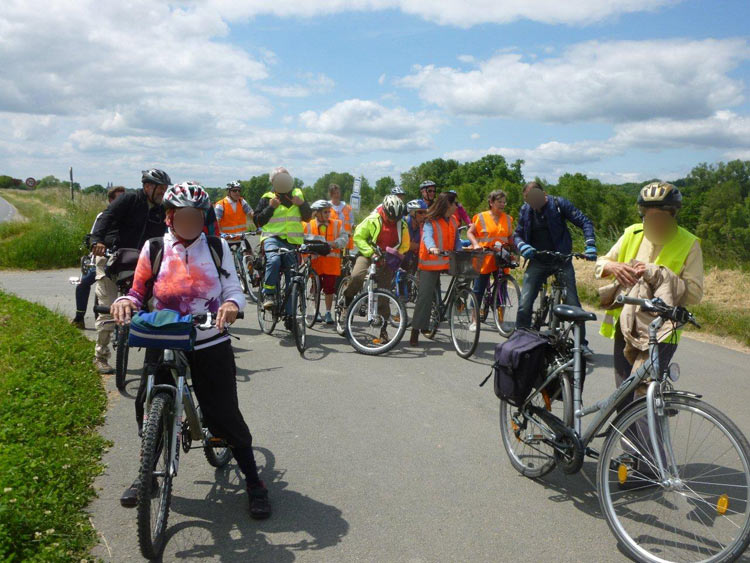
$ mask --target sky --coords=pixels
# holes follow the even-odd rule
[[[80,185],[115,183],[136,188],[142,168],[161,167],[177,182],[192,179],[211,187],[261,174],[283,165],[307,184],[331,170],[366,176],[371,182],[438,157],[469,161],[491,153],[524,160],[523,175],[555,181],[562,173],[579,172],[610,182],[682,178],[698,163],[750,158],[750,3],[746,0],[439,0],[201,0],[180,2],[87,0],[65,1],[4,0],[0,18],[0,175],[66,178],[70,165]]]

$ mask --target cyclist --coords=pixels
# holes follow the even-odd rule
[[[85,327],[84,317],[88,304],[91,286],[94,284],[96,277],[96,272],[93,268],[89,273],[81,277],[80,281],[75,288],[76,314],[70,323],[83,331]],[[107,191],[108,203],[111,204],[118,197],[125,193],[125,188],[122,186],[114,186]],[[96,227],[97,222],[103,213],[99,213],[96,217],[91,230],[92,233]]]
[[[438,287],[440,273],[449,269],[449,257],[437,255],[442,251],[460,250],[462,246],[458,233],[458,227],[454,217],[456,209],[456,193],[448,192],[439,195],[432,206],[428,210],[423,227],[419,253],[419,269],[417,301],[415,305],[410,340],[410,346],[417,346],[419,330],[427,331],[430,323],[430,314],[436,286]]]
[[[489,210],[476,214],[467,232],[468,237],[474,248],[480,248],[495,249],[504,245],[511,245],[513,233],[512,224],[513,218],[504,211],[507,201],[507,194],[502,190],[494,190],[488,196],[488,202]],[[485,259],[480,271],[480,275],[475,280],[473,290],[480,304],[482,300],[491,274],[497,271],[494,255],[489,255]],[[502,315],[502,309],[498,308],[498,314]],[[469,329],[477,329],[474,323]]]
[[[568,221],[582,229],[585,239],[585,254],[588,259],[595,260],[597,251],[595,244],[594,226],[590,219],[565,198],[547,195],[543,187],[537,182],[533,181],[526,184],[523,189],[525,203],[520,209],[517,227],[514,233],[514,241],[522,256],[528,260],[528,265],[524,276],[517,318],[517,327],[522,328],[531,326],[532,307],[540,289],[546,279],[561,268],[559,262],[544,256],[535,256],[536,250],[554,251],[565,254],[572,252],[572,239],[567,225]],[[580,306],[573,265],[569,260],[563,267],[558,277],[566,288],[565,304]],[[593,354],[583,332],[583,350],[585,356],[589,357]]]
[[[356,227],[353,238],[359,254],[352,269],[351,280],[344,294],[348,306],[362,287],[366,275],[371,262],[371,258],[377,249],[382,253],[397,253],[402,256],[409,248],[410,242],[407,224],[403,219],[405,205],[397,196],[389,194],[385,196],[381,206],[370,214]],[[379,288],[390,289],[393,279],[394,271],[387,267],[384,259],[379,265],[375,275],[375,280]],[[390,307],[386,299],[378,304],[380,315],[386,318],[390,317]],[[381,328],[381,336],[382,340],[387,340],[387,323]]]
[[[457,198],[456,203],[457,209],[454,216],[459,227],[463,225],[471,226],[472,222],[468,214],[465,209],[462,205],[458,200],[458,193],[454,190],[448,190],[448,192],[456,194]]]
[[[291,253],[281,255],[277,250],[281,248],[292,249],[303,243],[303,221],[309,221],[312,215],[309,204],[305,202],[301,189],[294,187],[294,179],[285,167],[275,168],[269,178],[273,191],[266,192],[261,198],[254,212],[256,225],[263,228],[261,240],[266,257],[266,266],[263,287],[263,309],[270,309],[274,307],[281,269],[284,268],[286,281],[289,282],[289,268],[297,258],[295,254]],[[290,303],[286,303],[286,314],[291,316]],[[289,318],[286,322],[287,330],[291,327]]]
[[[348,243],[349,237],[343,227],[342,221],[337,219],[331,219],[331,205],[329,201],[321,199],[314,202],[311,206],[314,216],[312,220],[305,224],[305,234],[328,242],[331,247],[331,251],[328,255],[314,257],[311,262],[312,269],[318,274],[321,284],[321,290],[324,296],[326,311],[324,320],[318,313],[318,322],[324,322],[329,325],[334,323],[331,313],[336,286],[336,279],[341,275],[341,251]]]
[[[331,219],[337,219],[342,221],[345,230],[349,237],[346,249],[350,251],[354,249],[354,244],[352,236],[354,215],[351,206],[341,200],[341,189],[338,184],[332,183],[328,187],[329,199],[332,206]]]
[[[211,207],[209,196],[199,184],[186,182],[170,187],[164,197],[168,230],[163,239],[163,260],[156,279],[152,279],[150,247],[145,245],[139,257],[132,288],[127,296],[120,297],[112,306],[112,313],[117,323],[126,324],[133,313],[142,307],[147,296],[153,295],[153,309],[171,309],[186,314],[203,314],[210,312],[216,315],[216,329],[198,331],[193,351],[187,353],[191,371],[193,388],[208,427],[213,436],[225,439],[246,479],[251,516],[258,519],[270,517],[271,511],[267,489],[259,477],[252,450],[252,436],[239,409],[236,384],[236,368],[229,336],[224,330],[225,325],[231,324],[246,303],[227,243],[223,241],[222,269],[227,273],[219,276],[203,229],[206,211]],[[137,480],[122,497],[134,500],[138,484]]]
[[[421,199],[429,208],[436,199],[436,192],[437,190],[435,182],[430,180],[426,180],[421,183],[419,187],[421,195]]]
[[[247,228],[247,221],[253,219],[253,212],[250,206],[241,194],[241,185],[239,181],[234,181],[227,184],[227,196],[216,203],[214,209],[221,233],[234,237],[239,237]]]
[[[403,189],[402,187],[397,185],[390,190],[390,194],[396,196],[402,201],[406,200],[405,199],[407,194],[406,193]]]
[[[413,273],[417,268],[422,228],[424,224],[427,213],[427,205],[422,199],[415,199],[408,202],[406,207],[408,215],[405,220],[408,228],[410,240],[410,247],[405,256],[403,265],[404,269]]]
[[[642,222],[630,226],[608,252],[597,261],[595,273],[596,278],[614,277],[622,287],[629,288],[635,285],[649,270],[663,265],[674,275],[679,277],[684,283],[685,290],[680,300],[673,304],[682,306],[700,303],[703,293],[703,258],[699,239],[691,233],[678,225],[677,217],[682,205],[682,196],[678,188],[671,184],[657,181],[644,186],[639,193],[637,203]],[[615,380],[618,387],[631,373],[634,364],[624,355],[625,340],[618,320],[622,309],[607,311],[599,333],[614,340],[614,358]],[[660,364],[664,369],[668,365],[679,341],[679,333],[669,342],[660,342],[659,347]],[[621,408],[632,402],[632,396]]]
[[[161,204],[163,196],[171,180],[167,173],[156,168],[142,171],[142,190],[128,191],[111,203],[101,215],[91,234],[92,252],[97,257],[96,264],[96,296],[100,306],[110,306],[117,296],[117,288],[114,282],[104,274],[107,260],[104,256],[106,248],[133,248],[140,249],[148,239],[163,235],[165,231],[164,210]],[[94,363],[99,373],[114,373],[108,363],[110,354],[109,343],[114,329],[112,325],[110,315],[99,315],[95,324],[97,332]]]

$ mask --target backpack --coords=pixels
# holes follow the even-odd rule
[[[153,286],[160,270],[163,256],[164,242],[163,237],[156,237],[148,240],[150,261],[151,263],[151,278],[146,282],[147,290],[147,294],[143,301],[144,305],[149,302],[153,294]],[[223,258],[223,245],[220,237],[214,236],[206,236],[212,258],[216,268],[218,276],[227,278],[231,275],[225,270],[221,266]]]
[[[494,376],[494,391],[497,397],[515,406],[520,406],[530,394],[534,387],[542,382],[547,366],[547,352],[549,345],[549,339],[538,333],[527,329],[517,329],[508,340],[497,345],[495,349],[495,361],[493,366]]]

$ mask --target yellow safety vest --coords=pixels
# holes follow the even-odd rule
[[[678,276],[682,269],[692,246],[698,238],[682,227],[678,227],[677,233],[661,250],[655,261],[656,265],[662,265],[668,268]],[[618,256],[618,262],[626,263],[635,258],[644,236],[642,222],[626,228]],[[617,323],[622,310],[621,306],[620,308],[607,311],[600,329],[600,334],[614,340]],[[682,331],[677,331],[674,342],[678,342]]]
[[[269,221],[262,228],[262,232],[261,241],[273,236],[285,239],[291,244],[299,245],[303,243],[303,228],[299,206],[293,205],[287,207],[282,204],[275,208],[273,215]],[[303,193],[299,188],[295,188],[292,192],[292,196],[296,196],[303,199]],[[277,196],[275,192],[267,192],[261,197],[271,199]]]

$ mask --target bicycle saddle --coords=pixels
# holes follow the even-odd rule
[[[573,322],[580,321],[585,321],[596,320],[596,316],[594,313],[586,311],[580,307],[573,306],[562,304],[554,305],[553,312],[560,319]]]

